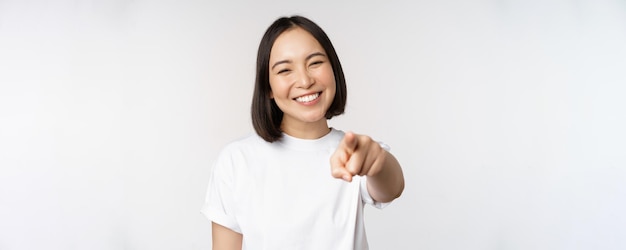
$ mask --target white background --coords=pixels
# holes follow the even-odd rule
[[[511,0],[489,1],[387,1],[383,3],[324,1],[295,2],[291,1],[84,1],[0,1],[0,250],[56,249],[210,249],[210,223],[200,214],[212,161],[223,144],[251,132],[249,109],[254,77],[256,49],[264,30],[280,15],[303,14],[325,28],[337,50],[345,70],[349,96],[346,115],[330,121],[335,128],[363,133],[389,144],[404,168],[407,186],[402,197],[384,210],[366,209],[366,221],[371,249],[626,249],[626,1],[533,1]]]

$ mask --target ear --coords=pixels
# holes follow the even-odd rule
[[[269,93],[269,97],[270,99],[274,99],[273,93],[271,90]]]

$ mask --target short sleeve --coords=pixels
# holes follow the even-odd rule
[[[228,228],[236,232],[241,233],[241,231],[236,219],[233,196],[234,198],[234,173],[232,165],[232,160],[226,155],[223,152],[218,158],[213,167],[208,186],[205,201],[201,211],[209,220]]]
[[[363,176],[360,180],[360,190],[362,199],[364,203],[369,204],[379,209],[382,209],[392,203],[390,202],[384,203],[376,201],[371,197],[367,188],[367,176]],[[381,142],[378,142],[383,149],[387,151],[390,151],[390,146]]]

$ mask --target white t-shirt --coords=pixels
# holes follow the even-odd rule
[[[221,151],[216,162],[210,179],[205,203],[201,211],[208,219],[243,235],[243,249],[269,249],[273,250],[286,249],[368,249],[363,218],[363,205],[367,203],[382,208],[388,204],[374,202],[367,191],[365,177],[355,176],[351,183],[331,177],[330,157],[344,136],[342,131],[332,129],[330,133],[319,139],[311,140],[298,139],[284,134],[282,139],[273,143],[267,142],[255,134],[231,143]]]

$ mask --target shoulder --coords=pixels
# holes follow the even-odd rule
[[[252,133],[232,141],[225,145],[219,152],[216,159],[214,159],[212,172],[216,178],[227,179],[234,182],[235,177],[240,175],[246,172],[250,164],[255,164],[265,151],[264,147],[266,147],[267,142],[254,133]]]
[[[264,147],[266,147],[268,143],[265,141],[255,133],[251,133],[240,138],[234,140],[225,145],[220,151],[218,155],[218,161],[226,158],[239,157],[251,154],[259,151]]]
[[[250,147],[257,147],[265,141],[255,133],[250,133],[246,135],[245,135],[230,142],[224,146],[223,151],[226,150],[232,150],[245,148]]]
[[[337,129],[335,128],[331,128],[331,131],[329,135],[334,140],[341,141],[343,138],[345,134],[346,133],[342,130]]]

